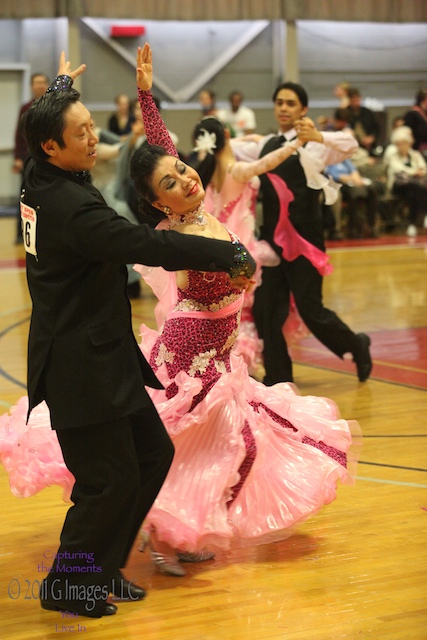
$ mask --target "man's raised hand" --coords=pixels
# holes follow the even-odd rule
[[[81,64],[78,68],[73,71],[71,69],[71,65],[70,61],[66,61],[65,54],[62,50],[60,57],[58,71],[57,76],[64,75],[71,77],[73,80],[84,72],[86,68],[86,64]]]

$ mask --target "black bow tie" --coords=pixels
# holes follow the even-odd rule
[[[288,140],[286,138],[284,135],[280,135],[277,137],[277,141],[282,145],[286,142],[290,142],[297,139],[297,136],[295,136]]]

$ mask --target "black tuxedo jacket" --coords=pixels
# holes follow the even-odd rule
[[[28,380],[29,412],[44,399],[50,408],[52,428],[59,429],[97,424],[134,413],[146,405],[149,398],[144,386],[162,387],[141,353],[132,331],[130,304],[126,293],[127,275],[126,264],[139,263],[151,266],[163,266],[166,270],[191,269],[213,271],[227,271],[234,266],[235,249],[232,243],[188,236],[171,231],[154,231],[147,225],[133,225],[109,208],[96,188],[82,178],[47,163],[30,159],[25,168],[21,201],[21,214],[25,247],[27,251],[27,278],[33,305],[28,346]]]

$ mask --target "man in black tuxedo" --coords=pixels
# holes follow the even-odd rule
[[[56,558],[51,571],[43,582],[40,597],[43,609],[69,611],[94,618],[114,614],[117,606],[106,602],[110,592],[122,600],[139,600],[145,596],[144,590],[125,578],[121,572],[139,529],[165,478],[173,457],[173,446],[144,386],[162,387],[141,352],[132,331],[130,303],[126,294],[127,262],[162,266],[168,270],[190,269],[229,272],[232,276],[240,270],[239,250],[233,243],[186,236],[172,231],[156,231],[145,225],[133,225],[109,208],[98,191],[87,180],[87,173],[95,164],[97,139],[90,114],[71,86],[73,79],[84,70],[84,64],[72,73],[62,54],[59,74],[45,95],[32,105],[26,114],[25,131],[31,155],[24,170],[21,204],[28,283],[33,305],[28,348],[28,380],[29,412],[44,399],[50,410],[52,428],[56,430],[66,464],[76,479],[71,498],[74,504],[67,513]],[[256,265],[248,254],[246,275],[251,276]]]
[[[268,242],[280,257],[280,265],[273,267],[262,267],[262,284],[255,291],[253,314],[258,332],[264,343],[263,353],[265,370],[264,384],[268,385],[293,380],[292,363],[282,329],[290,309],[290,295],[293,294],[298,311],[309,330],[326,346],[340,358],[346,353],[353,354],[359,380],[364,381],[369,377],[372,366],[369,350],[370,338],[362,333],[356,334],[332,311],[322,305],[322,276],[306,255],[300,255],[292,260],[286,260],[274,238],[279,219],[280,203],[275,188],[267,175],[261,175],[261,184],[263,215],[260,237]],[[234,150],[239,159],[251,161],[297,138],[305,144],[271,172],[283,179],[294,198],[289,205],[289,220],[300,236],[320,250],[324,251],[323,221],[319,199],[320,189],[329,189],[328,180],[320,172],[329,164],[333,164],[351,156],[358,144],[350,132],[320,132],[316,130],[312,121],[306,117],[308,109],[308,95],[301,85],[288,82],[278,86],[273,96],[274,112],[279,128],[278,134],[265,137],[257,143],[236,144]]]

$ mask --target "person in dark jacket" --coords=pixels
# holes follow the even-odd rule
[[[76,479],[71,498],[73,504],[66,516],[55,561],[41,588],[40,599],[42,608],[93,617],[115,614],[117,607],[107,601],[110,592],[120,600],[141,600],[146,592],[121,574],[136,535],[166,476],[173,457],[173,446],[144,386],[163,388],[141,353],[132,331],[130,302],[126,294],[127,262],[162,267],[168,270],[193,269],[251,276],[256,268],[252,258],[239,244],[154,230],[147,225],[133,225],[107,206],[103,198],[87,177],[96,160],[97,139],[91,115],[71,86],[74,79],[84,71],[85,65],[72,72],[62,53],[58,75],[46,93],[28,109],[23,126],[31,155],[24,169],[21,206],[28,285],[33,302],[28,347],[28,382],[29,412],[44,399],[49,408],[52,428],[56,431],[66,465]]]
[[[375,113],[370,109],[362,105],[362,100],[360,92],[357,88],[351,87],[348,91],[349,104],[347,108],[349,116],[349,121],[355,136],[360,146],[365,149],[371,154],[375,149],[378,144],[379,134],[379,122]]]
[[[421,153],[427,161],[427,86],[417,92],[415,99],[415,105],[404,115],[404,125],[409,126],[412,131],[414,141],[413,148]]]

